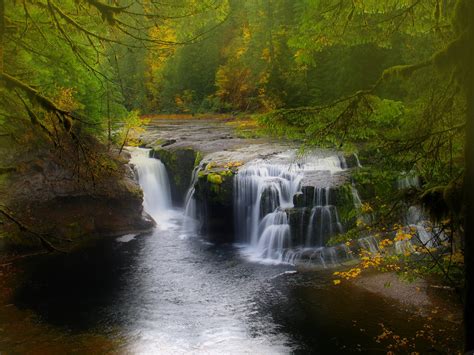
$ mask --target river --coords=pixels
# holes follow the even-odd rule
[[[170,201],[149,198],[152,193],[165,197],[167,192],[157,191],[154,182],[145,180],[146,173],[163,178],[159,161],[141,156],[138,164],[141,184],[145,193],[145,208],[158,222],[153,233],[100,239],[72,253],[46,255],[28,258],[15,265],[13,281],[7,285],[12,288],[9,297],[1,297],[0,330],[0,350],[9,353],[114,353],[149,354],[261,354],[313,353],[318,354],[371,353],[385,354],[388,350],[374,338],[383,332],[382,324],[401,336],[411,336],[426,323],[426,318],[417,316],[407,307],[364,290],[350,283],[334,286],[332,280],[333,269],[315,271],[281,263],[277,265],[257,262],[247,258],[238,246],[230,244],[215,245],[184,227],[186,219],[183,210],[171,207]]]

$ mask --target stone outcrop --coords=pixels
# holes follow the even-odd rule
[[[231,170],[209,169],[200,172],[195,187],[195,197],[198,208],[201,214],[201,233],[209,238],[211,242],[225,243],[234,241],[234,221],[233,217],[234,213],[233,208],[233,182],[234,174]]]
[[[170,182],[171,194],[173,205],[181,207],[183,206],[185,197],[191,181],[193,169],[200,161],[201,157],[200,153],[191,148],[183,147],[175,148],[171,147],[172,143],[168,144],[153,148],[150,153],[153,157],[161,160],[166,167]]]
[[[14,167],[7,174],[2,174],[2,196],[1,201],[2,209],[26,228],[19,228],[18,224],[3,216],[0,226],[0,252],[15,252],[23,250],[43,248],[45,243],[37,236],[41,236],[57,248],[66,250],[84,240],[96,236],[111,236],[143,232],[151,229],[154,224],[153,220],[143,212],[142,202],[143,196],[132,170],[127,163],[129,158],[124,150],[120,157],[116,152],[109,152],[97,141],[92,149],[100,150],[90,154],[92,159],[100,160],[100,164],[94,162],[89,166],[78,165],[75,161],[64,159],[64,152],[46,147],[33,151],[29,148],[21,155],[11,156],[7,162]],[[78,167],[83,170],[84,174],[74,169]]]

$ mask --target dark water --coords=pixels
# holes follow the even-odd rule
[[[104,342],[108,342],[107,351],[122,353],[188,353],[235,354],[250,353],[261,354],[294,353],[337,354],[360,352],[369,353],[386,353],[385,347],[375,342],[373,337],[381,333],[382,322],[404,336],[421,327],[421,320],[410,320],[409,314],[395,305],[358,288],[347,285],[333,286],[330,272],[296,272],[292,266],[263,265],[246,261],[234,247],[210,245],[198,239],[180,236],[180,214],[176,213],[165,227],[149,235],[138,236],[130,240],[104,239],[74,254],[41,256],[27,260],[22,267],[24,280],[14,293],[13,306],[33,314],[33,324],[49,327],[47,332],[40,331],[15,342],[11,338],[0,340],[0,348],[9,352],[34,352],[38,343],[61,342],[62,347],[80,353],[95,350],[100,353]],[[100,335],[100,340],[77,336],[82,334]],[[0,317],[0,329],[7,326]],[[49,353],[45,347],[42,352]]]

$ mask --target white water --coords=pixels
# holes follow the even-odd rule
[[[255,164],[244,168],[239,171],[235,179],[234,192],[235,223],[237,239],[241,243],[248,245],[251,256],[265,262],[284,262],[284,251],[290,247],[290,233],[286,213],[278,209],[282,207],[293,207],[293,195],[300,189],[300,185],[303,175],[298,172],[291,171],[290,166],[263,164]]]
[[[134,167],[138,177],[139,183],[143,191],[144,197],[143,205],[145,210],[159,225],[163,227],[168,219],[172,207],[170,187],[168,176],[165,166],[160,160],[148,157],[150,150],[137,148],[131,151],[132,157],[130,162]]]
[[[301,188],[301,182],[306,172],[323,171],[332,174],[346,169],[346,161],[338,156],[322,157],[305,156],[300,162],[291,164],[271,163],[263,161],[253,163],[239,170],[234,181],[234,203],[235,225],[237,239],[244,248],[244,252],[253,260],[265,263],[287,263],[294,264],[303,254],[301,247],[319,249],[330,236],[342,232],[342,226],[339,220],[336,207],[330,204],[330,188],[315,188],[313,207],[311,211],[310,224],[305,245],[292,245],[291,233],[287,214],[284,209],[293,207],[293,197]],[[328,247],[323,253],[335,261],[335,252]],[[277,158],[287,159],[291,156],[292,152],[279,154]]]
[[[305,245],[307,247],[320,247],[324,245],[326,240],[335,234],[343,233],[343,228],[341,223],[340,223],[336,206],[332,205],[330,197],[331,189],[329,188],[315,188],[313,199],[313,207],[311,211]]]
[[[399,190],[414,188],[419,188],[420,186],[420,180],[418,176],[416,173],[411,171],[412,172],[405,173],[404,171],[397,181],[397,186]]]
[[[343,229],[338,217],[337,208],[331,202],[331,189],[326,187],[316,187],[309,219],[308,227],[303,245],[292,245],[291,233],[287,214],[284,209],[293,207],[293,196],[300,190],[305,171],[327,171],[331,173],[342,171],[345,167],[345,162],[336,156],[323,158],[307,158],[300,164],[273,164],[262,162],[249,165],[239,171],[235,180],[234,200],[236,233],[238,241],[245,246],[245,252],[250,258],[259,262],[275,264],[284,263],[294,264],[298,261],[317,262],[323,266],[334,265],[352,258],[352,254],[346,246],[324,247],[325,241],[334,234],[342,233]],[[177,211],[172,209],[169,181],[165,166],[157,159],[149,158],[149,149],[133,149],[131,162],[134,166],[141,186],[144,192],[144,210],[153,217],[161,229],[167,228],[171,219],[177,218]],[[416,240],[396,242],[394,248],[396,253],[414,252],[413,243],[424,245],[429,248],[438,246],[444,235],[435,240],[433,236],[437,232],[428,225],[423,211],[414,205],[407,210],[406,227],[416,230]],[[194,195],[194,186],[197,180],[199,168],[196,168],[185,201],[185,210],[183,224],[184,236],[195,235],[199,221],[199,211]],[[371,236],[357,240],[359,247],[374,253],[378,252],[377,240]],[[356,189],[352,188],[352,193],[355,207],[361,208],[362,203]],[[125,238],[117,240],[127,242],[133,238]]]
[[[187,237],[191,235],[195,235],[200,224],[199,217],[199,213],[195,196],[195,186],[197,182],[198,178],[198,174],[201,168],[198,164],[194,169],[192,173],[191,183],[189,188],[185,197],[184,212],[183,233],[180,237]]]
[[[355,188],[354,183],[351,188],[351,192],[353,197],[354,204],[356,209],[361,209],[362,207],[362,202],[357,189]]]
[[[434,226],[425,212],[418,206],[410,206],[406,214],[405,221],[407,232],[411,233],[416,237],[409,240],[395,242],[396,253],[413,252],[414,250],[413,244],[420,245],[429,248],[435,248],[440,246],[442,242],[448,239],[447,235]]]

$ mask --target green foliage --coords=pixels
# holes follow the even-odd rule
[[[283,109],[264,114],[259,117],[259,122],[269,130],[272,134],[302,141],[309,145],[335,147],[339,148],[343,147],[348,151],[352,151],[354,143],[372,142],[376,139],[384,138],[380,135],[398,129],[398,125],[405,108],[402,102],[386,99],[370,95],[362,98],[357,98],[349,102],[342,102],[333,106],[329,106],[318,108]]]
[[[328,246],[334,246],[347,243],[353,240],[357,240],[361,236],[361,232],[360,228],[352,228],[347,231],[347,232],[339,234],[337,234],[331,237],[326,244]]]
[[[133,146],[138,146],[140,142],[139,140],[139,136],[144,130],[143,126],[147,123],[147,120],[141,119],[139,110],[133,110],[124,118],[122,127],[117,133],[114,138],[121,146],[122,148],[126,145]]]

